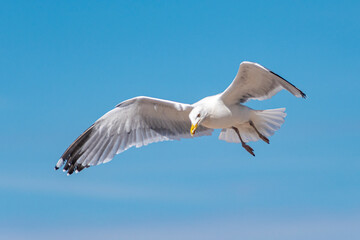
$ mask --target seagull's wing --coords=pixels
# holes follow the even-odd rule
[[[190,131],[191,125],[189,114],[192,109],[192,105],[146,97],[137,97],[123,102],[118,105],[99,119],[72,143],[62,156],[54,168],[59,169],[65,163],[64,170],[71,174],[75,171],[80,171],[86,167],[110,161],[114,156],[134,146],[139,147],[155,142],[185,138],[191,138]],[[212,129],[199,126],[197,136],[211,135]]]
[[[262,100],[270,98],[280,91],[280,90],[285,89],[297,97],[301,97],[305,98],[306,96],[302,91],[297,88],[292,84],[280,76],[276,74],[262,66],[256,63],[248,62],[241,62],[238,72],[235,78],[231,84],[221,95],[221,97],[226,104],[241,103],[245,102],[250,99]]]

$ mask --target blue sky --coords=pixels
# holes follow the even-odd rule
[[[353,239],[360,236],[360,160],[358,148],[360,132],[359,91],[360,48],[359,1],[197,1],[2,1],[0,11],[0,132],[0,239],[78,239],[82,237],[89,239],[256,239]],[[245,60],[257,62],[286,78],[306,93],[309,99],[297,99],[285,91],[265,102],[249,102],[249,106],[259,109],[286,107],[288,115],[284,125],[270,140],[270,146],[261,142],[251,143],[257,157],[252,157],[239,145],[218,141],[218,130],[210,137],[152,144],[139,149],[131,149],[117,156],[109,163],[87,169],[79,174],[68,177],[60,171],[52,171],[55,163],[70,143],[99,117],[123,100],[142,95],[189,103],[222,91],[229,85],[236,73],[239,63]]]

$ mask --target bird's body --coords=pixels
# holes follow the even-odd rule
[[[207,128],[216,129],[228,128],[237,125],[244,123],[249,121],[252,109],[251,109],[246,106],[239,103],[237,104],[226,105],[222,100],[220,94],[208,97],[207,97],[192,105],[194,108],[201,107],[205,109],[208,114],[204,119],[201,124]]]
[[[78,172],[87,167],[110,161],[116,155],[134,146],[139,147],[155,142],[200,136],[211,135],[213,129],[222,129],[219,139],[229,142],[241,143],[244,148],[251,154],[255,156],[252,148],[245,142],[261,140],[269,144],[269,137],[280,128],[286,115],[284,108],[265,110],[254,110],[242,104],[250,99],[264,100],[271,97],[284,88],[297,97],[305,97],[304,93],[283,78],[258,64],[249,62],[242,62],[235,78],[229,87],[223,92],[217,95],[207,97],[191,105],[165,100],[147,97],[138,97],[127,100],[121,103],[100,118],[71,144],[58,161],[55,167],[57,169],[64,165],[64,170],[70,174]]]

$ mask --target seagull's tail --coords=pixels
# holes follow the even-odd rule
[[[279,108],[277,109],[259,110],[253,111],[254,115],[252,120],[254,124],[258,131],[266,137],[272,136],[275,132],[275,131],[279,130],[281,126],[284,122],[287,114],[285,112],[286,108]]]
[[[266,137],[272,136],[281,126],[285,122],[284,118],[286,117],[285,108],[277,108],[279,109],[259,110],[254,110],[250,119],[254,124],[254,125],[259,132]],[[259,135],[256,131],[249,123],[245,123],[240,125],[235,126],[239,131],[240,135],[244,142],[255,141],[261,140],[260,139]],[[222,129],[219,138],[220,140],[224,140],[228,142],[233,142],[240,143],[240,139],[234,130],[230,128]]]

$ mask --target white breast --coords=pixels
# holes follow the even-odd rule
[[[201,124],[202,125],[209,128],[220,129],[225,128],[229,128],[233,126],[247,122],[250,120],[251,109],[243,105],[239,104],[234,104],[229,106],[225,105],[223,101],[217,96],[213,96],[205,102],[204,106],[207,110],[208,115]]]

